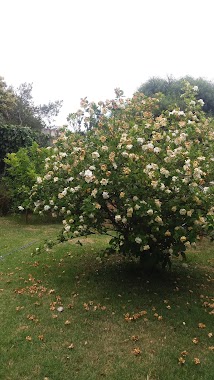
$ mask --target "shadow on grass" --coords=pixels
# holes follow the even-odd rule
[[[192,294],[199,295],[204,289],[207,293],[212,291],[212,284],[211,275],[207,268],[199,265],[187,264],[179,260],[174,260],[171,272],[158,268],[150,272],[144,271],[137,260],[129,260],[116,256],[108,258],[104,258],[101,262],[96,260],[96,254],[89,252],[85,254],[81,251],[75,255],[72,260],[65,254],[63,260],[60,264],[53,264],[49,269],[47,276],[53,285],[68,291],[74,286],[78,288],[90,287],[94,293],[104,297],[111,296],[111,298],[118,298],[118,294],[123,294],[127,300],[134,295],[140,298],[149,293],[156,299],[158,296],[167,298],[170,297],[185,296],[192,299]]]

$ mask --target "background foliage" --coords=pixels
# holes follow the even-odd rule
[[[184,80],[188,81],[192,86],[197,86],[198,88],[197,99],[203,99],[204,103],[203,110],[208,116],[214,116],[214,83],[210,81],[206,80],[202,78],[195,78],[188,76],[178,79],[169,76],[169,77],[165,79],[158,77],[153,77],[144,83],[139,87],[138,91],[143,93],[148,96],[152,96],[157,93],[161,93],[165,95],[160,102],[160,107],[158,112],[160,112],[171,107],[173,103],[182,108],[184,104],[181,97],[183,84]]]
[[[31,146],[19,149],[17,153],[8,153],[5,159],[6,167],[5,175],[3,179],[3,183],[7,190],[7,194],[10,198],[10,208],[17,212],[20,205],[22,205],[19,210],[21,211],[23,207],[29,210],[29,194],[32,187],[35,182],[38,175],[43,175],[45,168],[45,158],[51,155],[51,148],[41,148],[38,144],[34,142]]]
[[[53,126],[55,116],[57,116],[62,105],[62,101],[49,102],[48,104],[40,105],[35,105],[33,99],[32,94],[33,84],[22,83],[16,91],[13,87],[7,85],[3,78],[0,76],[0,174],[3,173],[4,167],[4,158],[7,153],[16,152],[21,147],[30,146],[34,140],[42,146],[46,146],[48,142],[48,138],[44,135],[43,130],[44,128]]]

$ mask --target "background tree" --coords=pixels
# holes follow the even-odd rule
[[[7,87],[7,86],[3,78],[4,77],[0,77],[0,122],[2,123],[6,123],[9,118],[10,113],[14,107],[16,102],[16,98],[12,88]]]
[[[171,104],[176,103],[181,109],[184,105],[181,97],[182,91],[183,84],[185,80],[189,82],[192,86],[197,86],[198,88],[197,99],[203,99],[204,103],[203,110],[208,116],[214,116],[214,83],[210,81],[200,78],[196,79],[190,76],[186,76],[179,79],[176,79],[170,76],[165,79],[157,77],[153,77],[141,85],[137,91],[142,92],[147,96],[152,96],[156,93],[161,93],[165,95],[160,101],[160,107],[159,112],[169,108]]]
[[[39,105],[35,105],[33,99],[32,93],[33,85],[28,83],[24,83],[19,86],[17,90],[15,90],[11,87],[8,87],[2,77],[0,77],[0,119],[1,123],[11,124],[19,126],[26,126],[36,131],[40,131],[41,132],[43,128],[47,127],[52,126],[54,122],[54,118],[57,116],[62,105],[62,101],[49,102],[48,104]]]
[[[40,145],[44,146],[48,144],[48,138],[42,131],[47,127],[52,127],[56,116],[57,116],[62,105],[62,101],[49,102],[48,104],[39,105],[35,105],[33,100],[32,91],[33,87],[32,84],[24,83],[19,86],[17,90],[12,87],[8,86],[2,77],[0,77],[0,158],[0,173],[2,173],[4,168],[4,162],[3,160],[7,153],[17,152],[20,147],[30,146],[34,140]]]

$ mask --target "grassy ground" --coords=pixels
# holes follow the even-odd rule
[[[214,333],[213,329],[214,301],[213,275],[214,271],[214,246],[204,239],[196,250],[188,253],[187,264],[175,259],[171,273],[156,273],[149,276],[143,273],[135,262],[130,263],[117,257],[107,258],[100,260],[99,253],[107,244],[107,239],[99,236],[95,236],[82,240],[83,246],[78,245],[75,241],[62,244],[49,253],[34,257],[30,255],[33,249],[45,238],[53,238],[60,229],[59,225],[40,224],[32,223],[26,226],[23,221],[12,218],[0,218],[0,308],[0,324],[1,328],[0,347],[0,380],[65,380],[76,379],[83,380],[106,379],[115,380],[123,379],[168,380],[193,379],[214,380]]]

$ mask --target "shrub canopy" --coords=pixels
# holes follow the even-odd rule
[[[185,90],[182,96],[185,109],[175,108],[171,111],[165,110],[158,118],[153,115],[159,104],[159,98],[146,97],[143,93],[137,93],[130,99],[124,98],[122,91],[116,89],[116,100],[90,104],[86,99],[82,99],[81,108],[76,114],[79,128],[81,116],[82,125],[94,125],[87,133],[66,131],[60,137],[54,149],[54,154],[46,159],[46,174],[37,178],[37,182],[33,188],[31,198],[37,212],[41,214],[48,212],[54,216],[63,215],[63,235],[69,237],[77,237],[95,232],[106,233],[113,228],[116,232],[110,242],[111,250],[157,261],[162,260],[166,262],[171,254],[178,254],[196,242],[199,233],[209,225],[213,227],[214,171],[214,130],[213,121],[207,118],[202,111],[203,99],[196,100],[197,87],[191,87],[189,83],[185,83]]]

